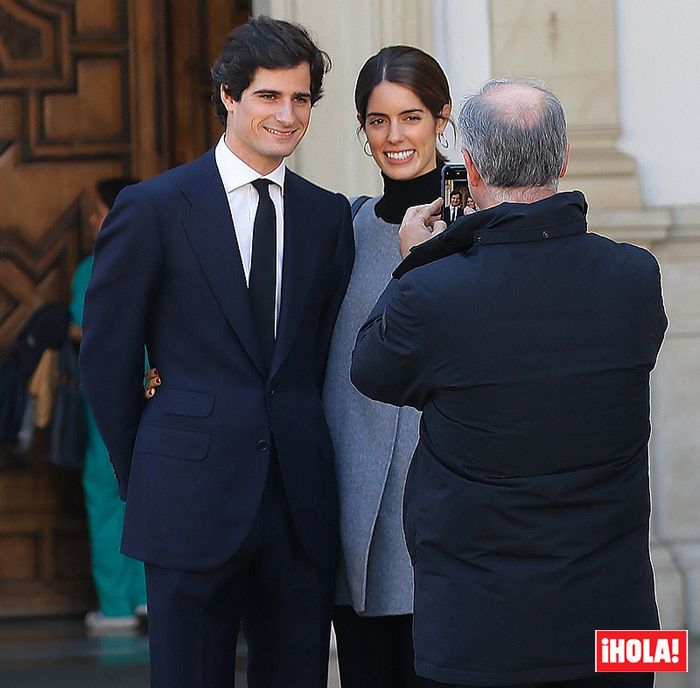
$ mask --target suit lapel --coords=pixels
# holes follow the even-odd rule
[[[313,200],[303,193],[301,180],[294,174],[287,170],[285,182],[284,203],[284,248],[280,314],[270,373],[271,378],[283,363],[292,345],[301,321],[307,301],[307,296],[314,277],[311,267],[315,262],[315,253],[318,247],[313,216]]]
[[[216,166],[213,149],[193,163],[192,172],[182,190],[192,207],[183,217],[183,226],[195,254],[214,294],[228,321],[253,362],[261,372],[265,373],[256,337],[248,292],[227,198]]]

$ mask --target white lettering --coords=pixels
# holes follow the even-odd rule
[[[666,639],[659,639],[657,643],[656,650],[653,662],[671,662],[671,652],[670,648]]]
[[[610,639],[610,663],[623,662],[625,661],[625,643],[623,639]]]
[[[596,631],[597,648],[596,665],[596,671],[605,671],[604,665],[620,665],[609,670],[641,671],[644,665],[654,665],[658,668],[663,667],[663,671],[672,671],[687,670],[687,646],[682,639],[677,638],[679,631],[621,631],[620,635],[625,637],[614,637],[614,631]]]
[[[637,639],[629,639],[627,643],[626,650],[626,657],[627,661],[635,663],[641,659],[642,653],[642,646],[641,642]]]

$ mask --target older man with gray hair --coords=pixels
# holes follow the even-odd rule
[[[648,544],[650,507],[648,478],[649,380],[666,328],[658,264],[649,252],[587,232],[585,198],[581,192],[556,192],[568,160],[565,117],[557,97],[541,85],[523,80],[493,80],[463,104],[458,125],[471,194],[480,210],[456,221],[447,231],[438,217],[442,201],[408,210],[399,237],[405,258],[359,334],[350,375],[358,389],[371,398],[423,410],[420,439],[407,480],[404,509],[406,539],[415,569],[414,637],[417,672],[440,686],[644,687],[653,685],[653,674],[595,674],[593,632],[597,629],[656,629],[658,622]]]

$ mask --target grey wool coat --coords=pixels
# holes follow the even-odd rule
[[[336,597],[336,604],[350,604],[358,614],[369,616],[408,614],[413,612],[413,571],[405,543],[402,522],[402,503],[404,484],[411,457],[418,440],[420,413],[409,407],[399,408],[371,400],[361,394],[352,386],[349,376],[352,351],[358,331],[401,260],[398,245],[398,225],[385,222],[373,213],[379,197],[364,202],[354,220],[356,255],[352,275],[334,330],[330,351],[323,397],[324,406],[335,450],[340,509],[340,529],[342,552]]]

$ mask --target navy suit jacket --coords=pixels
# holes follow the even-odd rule
[[[442,220],[449,225],[454,220],[451,220],[451,214],[452,206],[448,204],[443,209],[442,216]],[[464,215],[464,211],[461,206],[457,208],[457,215],[455,219],[458,219]]]
[[[405,487],[404,524],[415,573],[414,640],[417,672],[441,683],[492,686],[575,679],[594,675],[594,629],[654,628],[658,624],[648,547],[650,507],[648,477],[649,379],[666,327],[658,265],[649,252],[586,232],[584,195],[571,191],[531,204],[505,204],[464,217],[443,233],[415,249],[402,264],[359,335],[353,357],[351,376],[360,391],[380,401],[422,409],[420,437]]]
[[[248,292],[229,208],[212,149],[199,159],[122,191],[97,238],[93,273],[87,293],[80,360],[83,388],[106,444],[127,506],[122,547],[126,554],[160,566],[202,571],[223,563],[235,553],[249,531],[261,499],[273,442],[277,451],[291,512],[303,547],[313,562],[327,569],[335,566],[337,551],[337,509],[332,446],[321,407],[320,396],[331,333],[353,263],[353,241],[349,204],[343,196],[325,191],[287,170],[284,194],[285,237],[280,315],[271,368],[265,370],[257,345]],[[157,367],[163,383],[149,403],[143,400],[144,343],[152,366]]]

